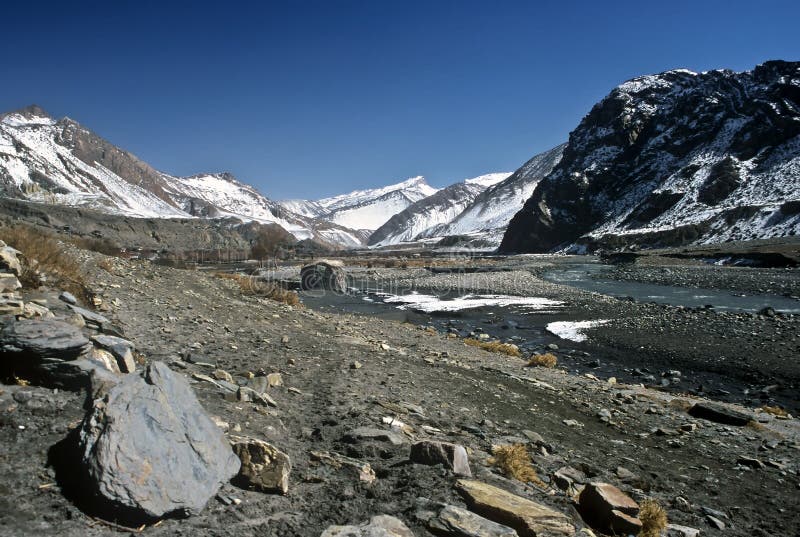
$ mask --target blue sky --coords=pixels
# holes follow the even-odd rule
[[[492,171],[513,171],[528,158],[563,141],[596,101],[625,79],[674,68],[746,70],[768,59],[800,60],[800,1],[551,2],[547,1],[296,1],[278,2],[98,2],[22,3],[4,6],[0,110],[12,110],[35,102],[57,117],[68,115],[165,172],[182,175],[227,170],[274,198],[316,198],[424,174],[435,187]]]

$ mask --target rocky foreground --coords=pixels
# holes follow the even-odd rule
[[[390,535],[560,536],[639,533],[638,509],[654,498],[666,509],[672,535],[793,535],[799,533],[800,429],[795,421],[755,410],[554,369],[525,367],[526,360],[467,346],[461,340],[424,327],[353,316],[321,313],[243,294],[234,282],[198,273],[82,253],[97,311],[91,311],[57,289],[8,289],[0,356],[4,371],[19,371],[0,391],[0,535],[107,535],[121,531],[157,535]],[[532,456],[534,475],[521,482],[491,463],[495,447],[521,445]]]

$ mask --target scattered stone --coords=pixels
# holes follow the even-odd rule
[[[271,373],[266,376],[267,382],[269,387],[276,387],[284,385],[283,379],[281,373]]]
[[[372,441],[388,442],[396,446],[402,445],[406,443],[405,437],[395,432],[379,429],[367,427],[361,427],[351,431],[344,435],[343,440],[348,443],[357,443],[365,440]]]
[[[441,464],[455,473],[462,476],[471,477],[471,472],[466,449],[460,445],[449,443],[425,440],[416,443],[411,446],[410,460],[415,463],[427,465],[436,465]]]
[[[287,455],[265,441],[250,438],[235,436],[231,436],[230,441],[234,451],[241,461],[241,466],[237,478],[244,487],[264,492],[279,492],[285,495],[288,491],[289,476],[291,469],[291,462]]]
[[[337,469],[341,469],[352,473],[359,481],[367,484],[371,484],[377,479],[374,471],[369,463],[343,456],[335,453],[312,451],[310,454],[312,460],[315,460]]]
[[[22,286],[18,279],[14,274],[6,273],[0,273],[0,292],[13,292],[21,288]]]
[[[136,369],[136,365],[133,354],[134,344],[127,340],[114,336],[104,334],[93,336],[91,339],[98,345],[112,353],[116,359],[119,366],[120,371],[124,373],[133,373]]]
[[[77,301],[76,297],[72,294],[66,291],[63,291],[59,296],[58,298],[62,301],[68,304],[73,305],[77,305]]]
[[[424,498],[418,498],[416,503],[418,508],[415,514],[417,518],[424,522],[431,531],[436,534],[457,537],[518,537],[517,532],[512,528],[482,517],[463,508],[431,501]]]
[[[675,524],[668,524],[666,531],[666,537],[699,537],[701,530],[685,526]]]
[[[265,393],[259,393],[252,389],[247,387],[239,387],[236,392],[236,400],[243,402],[256,402],[265,406],[278,407],[277,403],[270,396]]]
[[[86,322],[92,323],[100,327],[111,324],[110,320],[105,317],[101,315],[80,307],[73,305],[68,304],[68,308],[74,312],[82,316]]]
[[[0,301],[0,315],[22,315],[24,312],[25,303],[21,300],[14,298],[2,298]]]
[[[571,427],[583,427],[583,424],[573,419],[565,419],[561,421],[563,424],[568,426]]]
[[[737,464],[751,468],[756,469],[762,469],[766,466],[763,462],[756,458],[742,456],[737,459]]]
[[[219,429],[203,410],[187,382],[161,362],[152,362],[141,375],[127,375],[101,399],[97,399],[81,425],[78,437],[79,462],[100,504],[104,516],[131,524],[140,524],[169,515],[186,515],[199,512],[220,487],[239,471],[240,463]]]
[[[24,304],[22,314],[25,318],[30,319],[51,319],[55,317],[53,313],[46,307],[32,302],[28,302]]]
[[[521,537],[532,537],[543,536],[554,537],[575,535],[575,529],[567,516],[546,506],[516,495],[499,488],[475,480],[459,480],[456,486],[457,490],[464,498],[470,510],[491,520],[515,529]]]
[[[344,526],[329,526],[319,537],[414,537],[413,532],[400,520],[392,516],[386,515],[379,515],[371,518],[369,522],[365,522],[357,526],[352,525]]]
[[[626,534],[630,533],[637,534],[641,528],[641,523],[635,518],[639,510],[638,504],[616,487],[607,483],[589,483],[583,489],[578,500],[578,509],[585,521],[591,526],[599,531]]]
[[[350,369],[359,369],[363,367],[362,363],[356,360],[357,361],[353,361],[350,365]]]
[[[553,475],[553,482],[559,489],[573,493],[576,492],[576,485],[585,483],[588,477],[581,471],[569,466],[565,466],[557,470]]]
[[[726,525],[723,521],[716,517],[706,513],[706,518],[710,525],[715,528],[721,531],[726,529]]]
[[[22,274],[22,266],[17,256],[22,252],[4,244],[0,248],[0,268],[6,270],[10,270],[14,275],[19,276]]]
[[[719,423],[735,426],[744,426],[754,419],[752,415],[742,412],[734,410],[722,404],[710,402],[697,403],[689,410],[689,414],[694,417],[700,418]]]
[[[212,377],[218,380],[226,381],[227,382],[233,384],[234,380],[230,373],[222,369],[215,369],[212,373]]]

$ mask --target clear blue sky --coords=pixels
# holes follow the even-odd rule
[[[800,1],[549,2],[519,1],[296,1],[255,3],[151,2],[7,2],[3,8],[0,90],[0,111],[37,103],[56,116],[69,116],[164,171],[179,175],[228,170],[272,198],[320,197],[424,174],[435,187],[491,171],[511,171],[535,154],[562,142],[597,100],[627,78],[674,68],[746,70],[768,59],[800,60]]]

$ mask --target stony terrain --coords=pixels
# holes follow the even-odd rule
[[[565,523],[591,536],[572,496],[586,481],[614,484],[635,499],[656,498],[668,510],[669,522],[699,529],[701,535],[792,535],[798,533],[799,439],[796,422],[757,412],[748,426],[728,425],[689,415],[686,411],[701,399],[590,375],[570,374],[561,369],[525,368],[523,359],[487,352],[431,329],[389,321],[316,312],[242,294],[239,286],[198,271],[185,271],[83,253],[86,272],[105,315],[135,344],[141,362],[162,362],[190,383],[200,403],[227,435],[265,440],[292,460],[286,494],[249,490],[236,480],[225,483],[203,510],[185,519],[166,519],[127,531],[153,535],[320,535],[332,524],[359,524],[381,514],[397,517],[417,536],[431,534],[431,501],[482,511],[466,499],[471,485],[446,467],[410,463],[411,443],[429,438],[465,446],[473,479],[497,487],[565,515]],[[79,508],[54,447],[78,427],[88,407],[83,393],[32,386],[2,385],[0,397],[0,535],[107,535],[125,528]],[[510,479],[486,462],[494,445],[524,444],[543,483],[539,486]],[[621,311],[630,304],[562,289],[572,308],[596,300],[599,309]],[[57,292],[22,291],[25,298],[40,297],[57,317],[69,314]],[[237,385],[255,386],[252,373],[265,382],[266,397],[243,397]],[[559,291],[528,273],[527,283],[545,293]],[[626,309],[648,327],[642,309]],[[512,535],[496,527],[478,535]],[[686,328],[668,327],[673,337]],[[388,535],[409,535],[400,528]],[[375,525],[395,524],[377,518]]]

